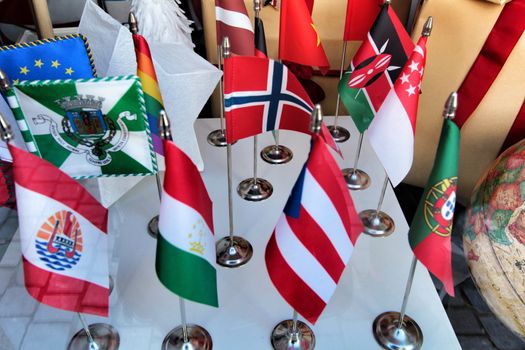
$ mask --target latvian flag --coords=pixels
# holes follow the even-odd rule
[[[16,196],[19,219],[25,284],[29,294],[40,302],[61,309],[104,316],[108,315],[109,284],[108,267],[108,246],[107,231],[108,211],[77,182],[45,160],[13,146],[8,147],[13,157]]]
[[[401,72],[401,70],[415,46],[390,5],[386,4],[381,9],[365,40],[353,58],[343,77],[339,83],[338,90],[342,100],[346,108],[360,132],[364,132],[369,126]]]
[[[398,185],[409,172],[413,161],[414,143],[418,104],[425,64],[426,48],[427,37],[422,36],[402,71],[401,75],[388,95],[376,116],[370,125],[368,132],[369,140],[371,145],[384,167],[394,187]]]
[[[267,268],[270,278],[281,295],[294,309],[311,323],[315,323],[334,292],[345,267],[349,261],[356,242],[363,228],[355,209],[339,167],[327,148],[317,135],[313,135],[312,148],[308,159],[293,189],[287,204],[266,247],[265,258]]]
[[[164,180],[159,217],[159,235],[157,240],[156,269],[158,278],[166,288],[183,298],[217,307],[218,303],[215,261],[215,243],[213,231],[212,203],[200,174],[198,170],[190,158],[171,141],[164,141],[166,168],[166,175]]]
[[[250,56],[254,56],[254,31],[243,0],[215,0],[216,20],[216,27],[217,45],[222,45],[223,37],[229,37],[231,48],[231,52],[238,55]]]

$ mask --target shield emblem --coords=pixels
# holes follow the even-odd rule
[[[72,131],[81,138],[86,139],[97,139],[103,137],[108,128],[101,110],[89,109],[82,108],[84,109],[75,109],[66,111],[66,115],[72,128]]]

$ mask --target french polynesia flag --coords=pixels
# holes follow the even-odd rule
[[[361,222],[357,214],[342,174],[335,160],[329,151],[325,142],[317,135],[313,135],[311,153],[293,189],[287,204],[266,247],[265,260],[268,273],[274,285],[281,295],[296,311],[313,324],[317,321],[334,292],[342,274],[351,257],[355,244],[363,229]]]
[[[108,316],[109,292],[107,225],[108,211],[77,182],[47,161],[20,149],[10,145],[9,149],[13,157],[16,196],[19,220],[25,284],[29,294],[40,302],[60,309],[103,316]]]

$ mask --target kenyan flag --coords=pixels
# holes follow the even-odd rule
[[[338,90],[344,105],[361,133],[366,130],[388,94],[414,48],[412,41],[392,8],[388,5],[384,5],[372,26],[365,40],[353,58],[347,70],[339,83]]]
[[[451,263],[451,241],[452,221],[455,208],[458,166],[460,135],[458,127],[452,120],[445,119],[433,168],[409,231],[409,241],[415,255],[426,267],[431,272],[442,281],[449,295],[454,296],[454,291]]]
[[[157,170],[151,139],[149,126],[146,117],[143,94],[140,82],[136,76],[127,76],[96,79],[43,81],[23,82],[8,92],[8,102],[13,111],[29,151],[48,161],[74,178],[126,175],[145,175],[154,174]]]

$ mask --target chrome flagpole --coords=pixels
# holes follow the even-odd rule
[[[224,102],[224,74],[219,81],[219,88],[220,110],[220,129],[215,130],[209,133],[207,139],[208,143],[213,146],[218,147],[223,147],[227,146],[225,130]],[[226,36],[223,40],[223,45],[217,45],[217,59],[218,69],[222,71],[222,60],[224,56],[223,54],[224,39],[228,38]]]
[[[298,320],[298,314],[296,310],[294,310],[292,319],[283,320],[275,326],[271,334],[271,342],[274,350],[310,350],[315,348],[315,335],[310,327],[305,323]],[[321,107],[318,103],[314,109],[312,115],[311,129],[312,133],[319,134],[321,130],[323,116],[322,115]]]
[[[181,319],[181,325],[175,328],[168,333],[164,339],[162,346],[162,349],[167,350],[184,350],[188,349],[199,350],[212,350],[212,338],[206,329],[198,325],[192,324],[187,324],[185,304],[184,298],[179,297],[179,308]],[[172,137],[170,123],[169,119],[166,113],[162,110],[159,117],[159,130],[161,138],[164,140],[172,141]]]
[[[364,134],[360,132],[359,139],[354,161],[354,165],[353,168],[346,168],[342,170],[344,178],[348,188],[351,190],[364,190],[368,188],[371,183],[371,179],[369,175],[364,171],[358,168],[358,164],[362,147],[363,140]]]
[[[227,176],[228,198],[228,205],[229,231],[229,235],[219,240],[216,244],[216,258],[219,265],[226,267],[233,268],[241,266],[247,263],[251,258],[253,254],[253,249],[249,241],[241,237],[234,235],[233,203],[232,186],[232,145],[227,143]],[[230,56],[230,47],[229,38],[225,37],[223,41],[222,54],[225,59]]]
[[[335,114],[334,124],[327,127],[335,141],[341,143],[347,141],[350,137],[350,133],[347,129],[343,127],[338,125],[339,114],[340,104],[340,95],[338,92],[337,96]],[[341,80],[343,75],[348,42],[343,40],[343,46],[341,59],[340,68],[339,80]]]
[[[386,213],[381,210],[385,195],[389,184],[389,180],[387,175],[385,173],[385,178],[378,203],[376,209],[368,209],[358,213],[364,227],[364,233],[376,237],[384,237],[388,236],[394,232],[395,228],[395,224],[393,219]]]

